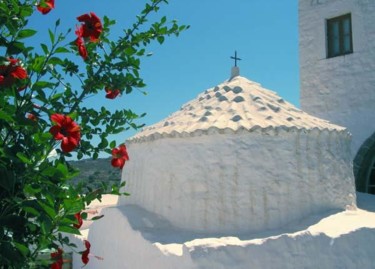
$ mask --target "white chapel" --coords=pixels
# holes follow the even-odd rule
[[[229,235],[256,232],[277,228],[311,214],[333,209],[343,209],[348,205],[355,204],[355,190],[351,167],[350,144],[350,136],[345,128],[331,124],[327,121],[311,116],[292,105],[272,91],[265,89],[259,84],[236,74],[228,80],[203,92],[195,99],[183,105],[181,109],[162,121],[146,128],[127,141],[128,149],[133,159],[123,171],[123,178],[128,184],[127,189],[132,196],[120,198],[120,205],[132,204],[137,205],[170,221],[176,227],[187,231]]]
[[[228,79],[204,91],[167,118],[141,131],[126,142],[131,159],[123,171],[122,180],[127,182],[126,189],[131,195],[97,207],[98,213],[105,217],[89,226],[82,233],[91,243],[93,253],[105,259],[100,261],[91,259],[87,269],[111,268],[118,269],[244,269],[349,268],[374,269],[375,213],[356,207],[356,197],[373,201],[372,195],[365,195],[355,191],[375,193],[375,0],[299,0],[299,36],[301,87],[301,109],[295,107],[276,93],[239,74],[239,70],[236,66]],[[81,268],[80,257],[75,255],[73,268]]]

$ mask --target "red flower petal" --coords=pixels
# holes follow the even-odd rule
[[[105,97],[109,99],[114,99],[120,94],[120,90],[116,89],[117,90],[113,90],[106,88],[105,90],[107,94],[106,95]]]
[[[117,148],[112,149],[112,159],[111,163],[113,167],[119,167],[121,170],[125,164],[125,162],[129,160],[129,158],[126,147],[123,143],[123,145],[121,145]]]
[[[61,129],[59,126],[55,125],[56,126],[52,126],[50,129],[50,132],[53,136],[55,140],[62,140],[64,137],[64,135],[60,133],[60,129]]]
[[[79,36],[76,40],[75,43],[77,45],[78,51],[81,57],[85,60],[87,59],[88,55],[88,53],[86,47],[82,38],[82,37]]]
[[[61,248],[58,248],[57,251],[50,254],[51,256],[51,258],[58,258],[62,257],[63,251]]]
[[[102,25],[101,20],[97,17],[95,13],[91,12],[89,13],[91,14],[84,14],[78,17],[77,18],[78,21],[83,23],[81,26],[80,33],[82,37],[86,38],[90,38],[91,43],[92,42],[97,42],[102,31]]]
[[[52,122],[56,123],[56,125],[51,127],[49,131],[53,135],[54,139],[58,140],[62,140],[61,149],[65,152],[69,152],[75,149],[78,145],[81,137],[80,133],[80,129],[79,125],[72,120],[69,116],[58,114],[54,114],[50,116]]]
[[[9,60],[8,58],[9,64],[7,65],[1,65],[0,68],[0,86],[8,87],[11,86],[18,80],[26,79],[28,75],[25,69],[18,65],[19,60],[17,59],[10,58]]]
[[[37,9],[39,11],[44,15],[48,14],[55,6],[54,4],[54,0],[45,0],[45,3],[42,3],[38,4]]]
[[[84,241],[84,245],[85,243],[86,250],[82,252],[82,254],[81,258],[83,263],[86,264],[89,262],[89,258],[88,258],[90,251],[91,245],[89,241],[85,240]]]
[[[12,71],[11,76],[15,77],[13,78],[21,79],[25,79],[27,78],[27,74],[26,70],[19,66],[15,66]]]
[[[119,167],[121,170],[125,164],[125,160],[121,158],[115,158],[111,160],[111,165],[114,167]]]
[[[77,139],[70,137],[65,137],[62,139],[61,146],[62,151],[67,153],[72,151],[78,146],[79,142]]]
[[[78,229],[82,226],[83,222],[82,217],[80,212],[79,212],[74,215],[77,220],[78,224],[74,224],[73,226]]]
[[[84,242],[86,249],[90,250],[91,246],[90,242],[88,240],[84,240]]]
[[[31,113],[29,113],[28,115],[27,113],[27,118],[33,121],[37,121],[37,116]]]
[[[84,14],[79,16],[78,15],[77,19],[79,22],[83,22],[90,21],[90,19],[91,19],[89,14]]]
[[[129,158],[126,147],[125,145],[120,145],[119,150],[120,148],[119,154],[121,154],[122,158],[126,161],[130,160],[129,159]]]
[[[58,126],[62,126],[62,125],[64,122],[65,116],[61,114],[54,114],[50,116],[51,120],[52,121],[58,125]]]
[[[56,261],[52,264],[51,265],[50,269],[62,269],[63,263],[63,259],[62,254],[63,256],[63,250],[59,248],[58,249],[56,252],[50,254],[52,259]]]

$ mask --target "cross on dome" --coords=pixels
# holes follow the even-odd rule
[[[235,53],[234,58],[232,55],[231,58],[232,59],[236,60],[235,61],[235,67],[237,67],[237,60],[240,61],[241,59],[242,58],[238,58],[237,55],[237,51],[235,51]]]
[[[231,75],[230,79],[235,78],[233,77],[239,76],[239,67],[237,65],[237,61],[243,60],[241,58],[237,57],[237,51],[235,51],[235,55],[230,57],[232,59],[234,59],[235,63],[236,64],[232,67],[231,71]]]

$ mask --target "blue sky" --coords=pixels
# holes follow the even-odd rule
[[[149,92],[146,96],[137,91],[114,100],[110,100],[97,97],[87,101],[96,105],[114,108],[129,108],[140,114],[146,112],[147,116],[140,121],[148,125],[159,121],[180,108],[183,104],[196,97],[199,93],[220,83],[229,78],[230,70],[234,63],[230,58],[236,49],[241,60],[239,64],[241,75],[262,84],[266,88],[273,90],[290,102],[299,106],[298,38],[298,13],[297,0],[170,0],[168,5],[163,5],[157,16],[166,15],[170,20],[175,19],[182,23],[192,26],[177,38],[167,38],[163,45],[154,44],[148,49],[154,56],[145,58],[141,66],[141,74],[148,86],[143,90]],[[87,1],[65,0],[55,0],[57,7],[46,16],[38,14],[29,20],[31,24],[41,28],[60,18],[62,27],[76,27],[76,16],[93,11],[101,18],[104,14],[117,21],[114,34],[119,35],[122,29],[128,27],[133,21],[134,16],[138,14],[145,0],[95,0]],[[120,143],[135,132],[127,132],[113,137]],[[71,32],[72,40],[75,32]]]

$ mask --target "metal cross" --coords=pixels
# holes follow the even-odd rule
[[[233,57],[232,55],[231,58],[232,59],[236,60],[235,61],[235,67],[237,67],[237,60],[241,60],[241,59],[237,57],[237,51],[235,51],[235,56]]]

